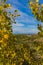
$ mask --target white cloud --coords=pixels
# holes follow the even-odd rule
[[[35,26],[31,27],[19,27],[15,26],[13,27],[13,31],[16,35],[16,33],[20,33],[23,34],[21,33],[26,34],[31,33],[29,34],[33,33],[34,33],[34,34],[38,32],[37,28],[33,27]]]
[[[17,1],[19,0],[14,0],[16,1],[13,0],[13,3],[12,2],[13,8],[11,12],[14,12],[15,8],[16,9],[20,11],[19,12],[21,16],[17,18],[16,17],[16,21],[17,23],[13,25],[13,32],[16,33],[37,33],[38,32],[37,27],[37,22],[39,22],[35,19],[33,18],[35,17],[30,16],[30,14],[28,16],[27,11],[29,13],[31,13],[30,10],[26,9],[28,8],[26,7],[19,2]],[[24,12],[22,11],[23,7],[25,10],[23,10],[27,12]],[[17,7],[17,5],[18,5],[18,6]],[[18,8],[19,8],[20,9],[18,9]],[[26,26],[27,26],[27,27],[26,28]]]
[[[13,26],[20,26],[18,27],[23,26],[25,25],[21,23],[15,23],[17,24],[13,24]]]
[[[38,21],[33,17],[29,15],[28,15],[25,13],[21,11],[19,11],[20,15],[20,17],[16,18],[16,22],[20,22],[28,24],[32,24],[37,25]]]
[[[26,34],[31,33],[29,34],[33,33],[37,33],[38,32],[37,27],[36,18],[35,20],[32,16],[25,14],[27,13],[23,13],[22,11],[19,11],[21,15],[21,16],[16,19],[16,21],[17,23],[13,25],[13,32],[16,34],[17,33],[21,34],[19,33],[23,34],[21,33]],[[25,26],[26,24],[27,26],[28,27]],[[25,23],[25,24],[24,25],[24,23]],[[35,25],[36,25],[36,26],[35,27]]]

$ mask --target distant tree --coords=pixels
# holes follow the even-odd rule
[[[29,6],[31,10],[34,15],[34,16],[39,22],[43,23],[43,4],[41,4],[40,5],[39,0],[29,0]],[[40,36],[43,36],[43,25],[39,24],[38,23],[38,28]]]

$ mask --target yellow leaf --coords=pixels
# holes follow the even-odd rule
[[[39,2],[39,0],[36,0],[36,2]]]
[[[5,39],[8,39],[9,37],[8,33],[7,35],[6,33],[4,36]]]

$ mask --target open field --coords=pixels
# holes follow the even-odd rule
[[[2,45],[1,43],[0,46],[0,65],[43,65],[43,37],[41,37],[37,35],[24,35],[20,34],[22,35],[17,35],[13,36],[16,37],[13,39],[15,39],[13,43],[9,42],[9,43],[6,44],[8,45],[4,45],[5,44]],[[5,46],[3,48],[3,45]],[[13,41],[13,40],[12,39],[12,41]],[[1,47],[2,47],[2,48],[1,49]]]

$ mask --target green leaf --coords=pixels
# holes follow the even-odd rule
[[[16,12],[18,12],[18,10],[13,11]]]
[[[20,16],[20,14],[16,15],[19,16]]]

